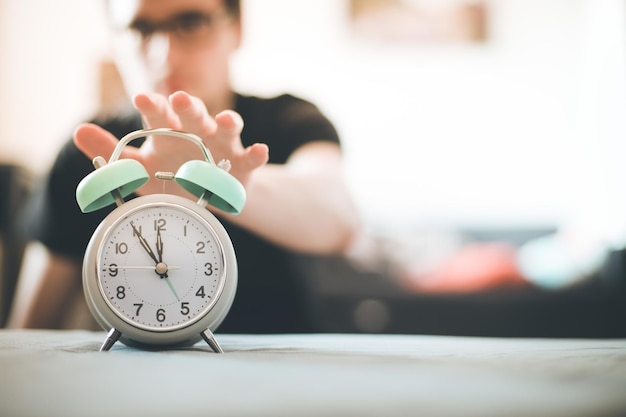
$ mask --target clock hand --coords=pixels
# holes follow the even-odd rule
[[[164,262],[162,261],[163,247],[163,243],[160,230],[160,226],[157,230],[157,240],[156,245],[158,256],[159,263],[160,262]]]
[[[148,243],[144,237],[141,234],[137,228],[135,228],[134,224],[131,220],[130,224],[134,232],[138,237],[141,244],[146,251],[155,263],[156,264],[160,263],[159,262],[159,261],[152,250],[151,249]]]
[[[144,269],[149,270],[155,270],[155,266],[116,266],[115,269],[133,269],[140,270]],[[167,266],[167,270],[181,270],[182,268],[183,267],[173,266]]]
[[[130,222],[132,228],[134,232],[138,237],[141,244],[146,251],[152,259],[156,264],[155,272],[163,279],[165,279],[170,289],[175,296],[179,302],[180,299],[168,276],[167,272],[170,268],[162,262],[162,258],[163,244],[159,227],[157,230],[157,241],[156,246],[159,257],[157,257],[151,249],[148,243],[135,226],[133,222]]]
[[[169,278],[168,278],[166,274],[164,278],[173,294],[174,294],[178,302],[180,299],[178,295]]]
[[[138,237],[141,244],[146,251],[155,263],[156,264],[155,271],[161,278],[166,280],[169,287],[178,300],[180,300],[167,274],[169,267],[161,261],[162,252],[163,246],[160,233],[160,229],[157,229],[157,250],[159,253],[159,260],[157,258],[146,240],[135,226],[133,222],[130,222],[132,228],[134,232]]]

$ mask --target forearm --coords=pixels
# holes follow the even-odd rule
[[[235,223],[277,244],[296,251],[324,254],[343,252],[350,244],[358,226],[358,217],[341,176],[332,172],[300,172],[281,165],[266,165],[256,171],[247,184],[247,201],[241,215],[229,217]]]
[[[80,287],[80,266],[71,260],[53,255],[40,245],[36,244],[30,244],[24,258],[23,268],[18,282],[18,286],[9,319],[8,327],[17,328],[59,328],[63,318],[73,296]]]

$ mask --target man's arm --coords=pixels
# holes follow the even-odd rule
[[[254,171],[247,183],[247,200],[243,212],[237,216],[229,216],[229,220],[275,243],[293,250],[311,253],[337,253],[345,251],[353,239],[359,224],[357,214],[342,176],[340,147],[333,143],[320,141],[307,144],[296,150],[284,165],[267,164]]]
[[[59,328],[63,321],[65,313],[72,305],[74,296],[80,289],[80,266],[77,262],[50,252],[40,244],[30,243],[26,250],[11,313],[9,317],[8,328]]]
[[[319,141],[306,144],[297,149],[284,165],[267,164],[269,151],[266,145],[258,143],[244,149],[240,137],[244,122],[238,114],[232,111],[225,111],[213,117],[208,114],[202,102],[186,93],[178,92],[169,97],[138,95],[134,101],[148,128],[168,127],[193,133],[201,137],[217,161],[227,158],[232,164],[231,174],[243,184],[247,193],[247,201],[242,214],[228,218],[243,227],[289,249],[313,253],[338,253],[346,249],[357,230],[357,214],[341,176],[341,157],[338,145]],[[149,138],[140,148],[124,148],[121,158],[137,159],[151,173],[161,170],[175,171],[185,161],[198,158],[198,149],[194,144],[175,142],[157,136]],[[82,125],[75,132],[74,140],[78,148],[90,158],[100,155],[108,158],[119,141],[113,135],[94,125]],[[162,191],[162,185],[154,179],[138,190],[138,194],[149,194]]]

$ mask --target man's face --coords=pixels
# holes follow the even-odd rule
[[[218,101],[230,90],[229,77],[229,56],[239,46],[241,34],[239,20],[228,14],[222,0],[110,0],[109,5],[112,21],[118,33],[124,35],[118,37],[119,42],[118,49],[123,48],[124,52],[120,58],[120,68],[131,90],[145,89],[167,95],[181,89],[201,98],[208,104]]]

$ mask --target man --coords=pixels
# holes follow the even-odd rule
[[[295,332],[313,330],[307,319],[305,288],[293,271],[294,253],[329,254],[342,252],[349,246],[357,228],[357,216],[341,176],[341,155],[337,133],[330,123],[312,104],[288,95],[267,99],[239,95],[232,91],[229,76],[229,57],[240,45],[242,33],[239,2],[224,0],[111,0],[107,3],[115,29],[131,33],[142,80],[148,82],[151,92],[134,95],[133,103],[138,113],[94,124],[81,125],[60,153],[43,188],[38,194],[29,223],[33,237],[46,245],[47,260],[43,271],[35,277],[21,277],[9,325],[13,327],[59,327],[67,317],[71,300],[80,286],[80,269],[86,243],[97,225],[112,208],[89,214],[81,214],[74,199],[74,192],[79,181],[93,169],[89,160],[99,155],[108,159],[119,137],[142,127],[168,127],[200,135],[217,160],[228,159],[232,164],[231,173],[246,187],[247,201],[241,215],[233,216],[213,210],[227,228],[238,256],[240,286],[231,311],[218,332]],[[184,161],[200,158],[196,144],[167,137],[150,137],[138,147],[126,147],[121,157],[138,159],[152,175],[157,171],[175,171]],[[138,194],[161,192],[164,185],[153,179],[139,190]],[[168,184],[167,192],[186,195],[182,189]]]

